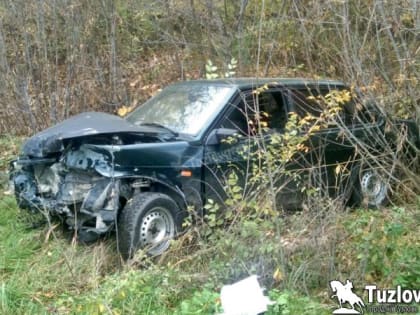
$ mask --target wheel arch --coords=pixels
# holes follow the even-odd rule
[[[181,218],[187,215],[187,202],[186,198],[184,194],[178,186],[172,186],[166,183],[158,182],[152,182],[150,191],[153,192],[158,192],[166,195],[175,201],[179,208],[179,212],[177,215],[181,217]]]
[[[119,194],[121,198],[127,201],[135,196],[136,194],[149,191],[150,192],[156,192],[164,194],[173,199],[178,206],[180,211],[179,215],[186,215],[187,211],[187,200],[185,195],[179,186],[175,184],[168,180],[161,179],[156,176],[133,176],[125,178],[124,183],[128,186],[132,185],[136,180],[143,180],[147,182],[147,186],[144,187],[140,190],[136,191],[136,189],[132,188],[130,193]],[[121,212],[122,208],[118,211]]]

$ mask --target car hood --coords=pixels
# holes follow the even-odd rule
[[[59,152],[63,150],[63,140],[79,137],[101,134],[126,133],[125,132],[135,133],[151,131],[149,127],[144,127],[136,126],[117,116],[109,114],[96,112],[88,112],[74,116],[36,134],[27,140],[23,146],[22,151],[24,155],[36,157],[45,157],[47,154]]]

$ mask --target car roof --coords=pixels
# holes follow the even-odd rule
[[[176,86],[201,85],[214,85],[223,86],[223,85],[236,87],[240,89],[254,88],[260,86],[266,85],[273,86],[300,87],[313,86],[323,86],[342,87],[346,86],[342,81],[327,79],[319,79],[297,78],[269,78],[246,77],[242,78],[228,78],[224,79],[202,80],[196,80],[184,81],[173,84]]]

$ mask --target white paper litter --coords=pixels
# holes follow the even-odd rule
[[[220,315],[255,315],[267,311],[268,305],[275,304],[269,298],[263,295],[263,291],[258,282],[256,274],[251,276],[233,284],[223,286],[221,290],[221,302],[224,313]]]

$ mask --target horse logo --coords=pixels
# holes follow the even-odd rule
[[[334,280],[330,282],[330,286],[333,293],[336,293],[330,297],[332,298],[337,297],[338,301],[340,305],[340,308],[334,311],[333,314],[363,314],[363,308],[365,305],[362,300],[359,296],[352,292],[353,286],[352,281],[347,280],[344,286],[340,281]],[[345,308],[341,305],[344,303],[348,303],[352,308]],[[360,312],[355,309],[355,305],[360,308]]]

